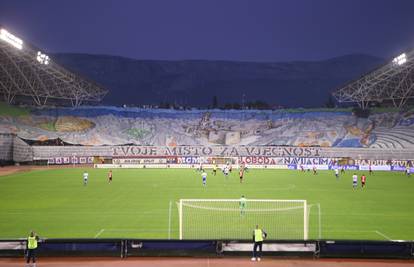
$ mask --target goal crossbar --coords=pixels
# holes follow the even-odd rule
[[[240,199],[180,199],[180,203],[183,202],[240,202]],[[304,200],[295,200],[277,199],[246,199],[246,202],[281,202],[300,203],[305,203],[308,201]]]

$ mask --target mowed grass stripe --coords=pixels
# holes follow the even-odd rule
[[[39,170],[0,177],[0,238],[25,237],[30,230],[34,229],[42,236],[52,238],[88,237],[92,238],[103,229],[107,229],[98,237],[168,238],[168,216],[169,202],[172,201],[171,238],[178,238],[178,214],[176,202],[181,198],[238,198],[244,194],[247,198],[268,199],[306,199],[309,204],[320,203],[322,214],[322,237],[329,239],[370,239],[385,240],[375,230],[393,239],[410,240],[414,239],[414,208],[412,204],[414,197],[414,177],[406,177],[402,173],[386,172],[376,172],[367,178],[367,187],[363,189],[359,186],[357,190],[352,189],[352,172],[348,171],[337,181],[331,171],[321,171],[316,175],[290,170],[251,170],[246,174],[243,184],[239,183],[237,170],[233,172],[227,181],[220,172],[214,177],[208,169],[207,187],[203,189],[200,173],[193,170],[155,169],[113,169],[114,179],[111,185],[107,181],[107,169],[89,169],[89,184],[83,187],[82,173],[84,169],[52,169],[50,170]],[[317,232],[311,231],[311,238]],[[359,176],[364,172],[356,172]]]

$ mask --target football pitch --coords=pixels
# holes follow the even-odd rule
[[[352,189],[352,171],[348,171],[337,180],[332,171],[319,171],[317,175],[307,172],[303,173],[295,170],[261,170],[251,169],[245,175],[244,182],[240,184],[236,169],[227,180],[219,170],[215,177],[208,169],[207,187],[203,187],[200,173],[189,169],[113,169],[113,182],[109,184],[107,178],[108,169],[87,169],[89,176],[88,184],[84,187],[82,174],[85,169],[75,168],[64,168],[23,172],[0,177],[0,238],[5,239],[26,237],[32,228],[42,237],[51,238],[120,238],[177,239],[179,235],[178,203],[180,199],[238,199],[242,194],[248,199],[305,199],[310,206],[309,229],[309,238],[335,239],[414,240],[414,176],[408,177],[402,173],[392,172],[376,172],[372,175],[367,175],[367,187],[362,189],[359,181],[357,190]],[[255,220],[251,214],[246,214],[249,218],[253,230]],[[216,229],[213,224],[208,231],[225,231],[228,229]],[[228,227],[232,228],[237,222],[232,221]],[[275,240],[281,237],[268,237]],[[315,207],[320,207],[320,214]],[[359,176],[364,172],[356,172]]]

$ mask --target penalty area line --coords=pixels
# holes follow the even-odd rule
[[[94,237],[95,239],[99,237],[105,230],[106,229],[101,229]]]
[[[377,230],[374,231],[374,232],[379,235],[383,237],[389,241],[392,241],[392,239],[386,235]]]

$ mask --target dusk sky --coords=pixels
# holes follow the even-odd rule
[[[68,52],[115,55],[139,59],[161,59],[172,60],[193,59],[255,61],[319,60],[352,53],[363,53],[388,58],[414,47],[414,0],[237,0],[51,0],[0,0],[0,24],[20,37],[49,52]]]

